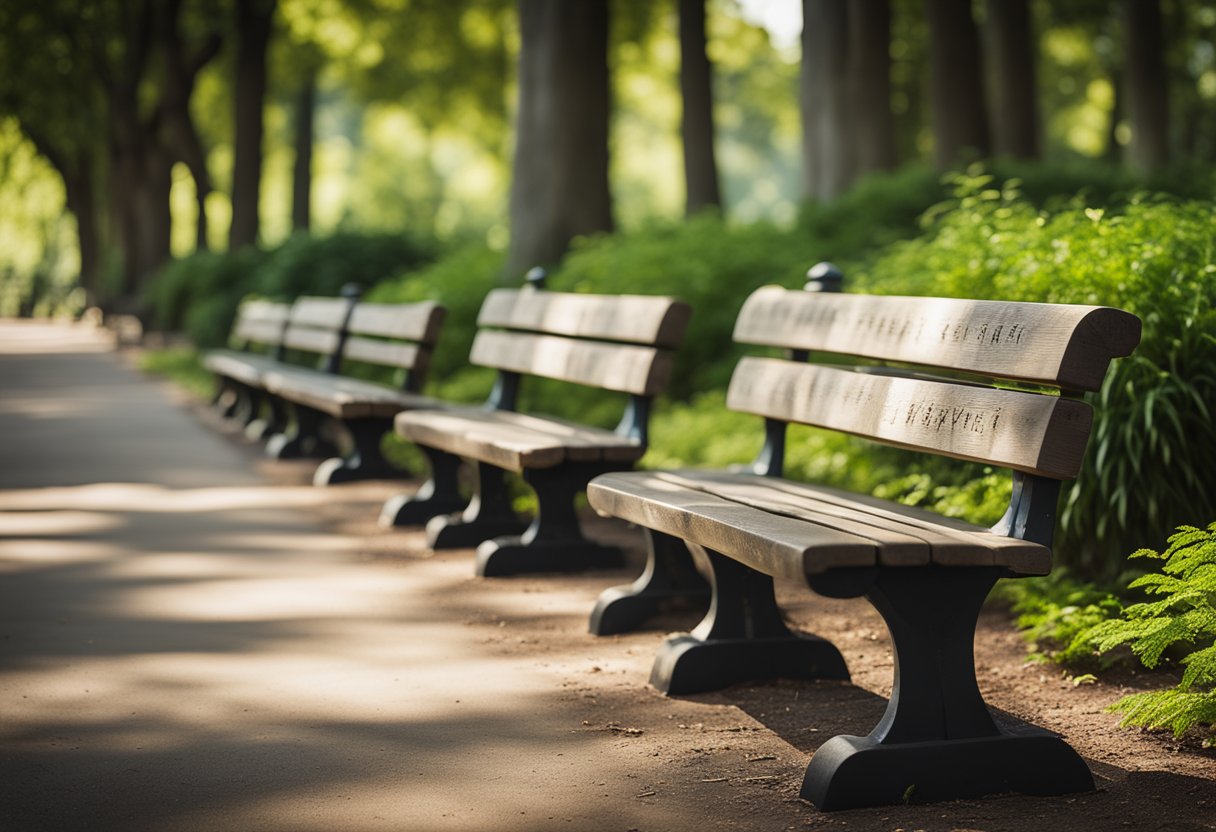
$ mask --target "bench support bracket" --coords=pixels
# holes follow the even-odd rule
[[[283,459],[328,457],[337,454],[337,448],[321,435],[321,428],[326,415],[320,411],[301,405],[288,405],[293,416],[288,427],[284,432],[276,434],[269,439],[266,446],[266,454],[272,458]]]
[[[836,647],[824,639],[791,631],[785,623],[776,604],[772,578],[718,552],[690,543],[686,544],[714,589],[708,614],[691,633],[669,637],[659,648],[650,678],[651,685],[667,694],[685,694],[715,690],[740,682],[780,678],[799,679],[849,679],[848,668]]]
[[[525,526],[512,509],[511,499],[507,489],[504,470],[483,462],[477,462],[477,486],[473,497],[461,514],[450,514],[431,517],[426,523],[427,545],[433,549],[445,549],[474,547],[484,541],[502,534],[520,533]]]
[[[245,437],[254,442],[267,441],[272,436],[285,430],[288,425],[288,415],[282,402],[277,396],[259,393],[258,397],[259,403],[255,410],[256,417],[245,425]]]
[[[1030,726],[1012,733],[997,727],[980,693],[975,675],[973,645],[975,625],[983,600],[1004,570],[998,568],[926,567],[876,569],[865,595],[888,623],[895,662],[893,690],[885,714],[868,737],[836,736],[816,751],[806,772],[801,795],[823,810],[965,798],[1010,791],[1041,795],[1093,790],[1092,775],[1077,753],[1058,737]],[[816,575],[808,579],[814,589]]]
[[[430,478],[413,494],[402,494],[389,498],[381,509],[379,525],[384,528],[424,525],[432,518],[462,511],[469,501],[460,495],[458,484],[459,457],[424,445],[417,445],[427,459],[430,467]]]
[[[522,477],[535,490],[538,500],[537,516],[522,534],[495,536],[480,543],[477,549],[476,575],[489,577],[538,572],[571,572],[594,568],[615,568],[623,565],[623,556],[619,548],[592,541],[583,536],[575,508],[575,495],[585,490],[589,481],[600,474],[622,469],[621,465],[569,462],[551,468],[525,469]]]
[[[322,462],[314,474],[313,484],[319,486],[376,478],[389,479],[402,477],[404,472],[389,463],[380,451],[380,445],[385,434],[392,430],[392,418],[368,416],[342,419],[341,423],[351,442],[351,450],[344,456],[330,458]]]
[[[645,528],[647,548],[647,561],[644,573],[631,584],[613,587],[602,592],[591,614],[589,628],[594,635],[610,635],[637,630],[648,620],[669,611],[705,610],[710,600],[710,585],[697,571],[683,541],[678,538]]]

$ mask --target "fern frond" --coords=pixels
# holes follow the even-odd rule
[[[1180,661],[1186,668],[1179,686],[1179,690],[1190,690],[1197,687],[1201,688],[1216,685],[1216,644],[1193,652]]]
[[[1157,729],[1166,728],[1172,731],[1175,737],[1180,737],[1192,728],[1199,725],[1208,726],[1206,732],[1210,735],[1214,734],[1212,726],[1216,726],[1216,692],[1210,691],[1198,693],[1171,689],[1167,690],[1133,694],[1111,705],[1108,710],[1125,714],[1119,725]]]

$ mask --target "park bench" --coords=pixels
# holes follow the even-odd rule
[[[659,296],[614,296],[552,292],[543,289],[543,272],[534,269],[525,288],[491,290],[481,308],[469,362],[499,372],[486,406],[403,412],[395,420],[396,432],[420,446],[430,461],[433,476],[417,495],[390,500],[381,515],[383,525],[426,524],[427,542],[434,548],[477,546],[477,574],[488,576],[537,571],[566,571],[620,564],[620,550],[584,538],[575,511],[575,497],[592,477],[605,472],[630,469],[645,452],[651,401],[669,382],[673,349],[681,341],[691,312],[685,303]],[[543,415],[516,411],[525,377],[556,379],[629,396],[621,420],[614,430],[595,428]],[[511,507],[504,472],[517,472],[536,491],[539,513],[526,529]],[[456,469],[461,457],[476,462],[476,492],[465,508],[457,489]]]
[[[202,355],[202,366],[217,378],[216,391],[213,402],[223,417],[246,427],[259,418],[262,402],[260,381],[262,373],[281,362],[284,356],[284,334],[292,308],[290,304],[260,299],[247,300],[238,307],[230,338],[231,348],[211,350]],[[259,431],[250,431],[254,439],[262,439],[263,422]]]
[[[1083,761],[1062,739],[1029,726],[1014,732],[997,727],[977,687],[973,655],[974,628],[981,605],[998,578],[1047,574],[1061,481],[1077,476],[1093,417],[1081,394],[1099,389],[1111,359],[1129,354],[1139,341],[1140,321],[1128,313],[1104,307],[811,293],[766,286],[751,295],[738,315],[734,336],[739,343],[793,351],[782,357],[745,356],[737,365],[728,390],[727,407],[765,417],[767,442],[754,472],[685,471],[609,473],[588,484],[591,507],[684,541],[714,589],[710,612],[692,632],[667,638],[654,663],[651,683],[668,694],[712,690],[740,681],[776,678],[849,678],[844,660],[830,641],[789,630],[774,600],[773,578],[796,578],[825,597],[866,597],[887,622],[895,661],[894,685],[885,715],[867,737],[834,736],[814,752],[800,792],[822,810],[1011,792],[1056,794],[1093,789],[1092,776]],[[1013,487],[1008,511],[991,530],[891,502],[780,478],[786,427],[790,421],[835,430],[906,448],[1012,469]]]
[[[404,304],[357,302],[343,315],[327,309],[323,322],[329,326],[297,331],[289,328],[285,341],[287,348],[311,349],[327,356],[323,370],[281,364],[263,373],[262,387],[291,410],[291,427],[281,442],[270,447],[280,455],[301,437],[316,435],[325,417],[340,423],[350,443],[347,454],[324,460],[314,474],[314,484],[320,485],[401,474],[381,453],[380,442],[391,429],[394,415],[411,408],[442,408],[442,402],[419,393],[447,310],[432,301]],[[356,364],[396,370],[397,387],[342,374]]]

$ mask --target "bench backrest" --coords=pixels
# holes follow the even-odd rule
[[[284,337],[285,349],[318,355],[318,367],[330,372],[337,372],[346,323],[354,302],[353,298],[301,296],[293,304]]]
[[[746,301],[738,317],[733,338],[741,343],[847,356],[898,366],[847,366],[748,356],[737,364],[726,398],[729,408],[784,422],[795,422],[842,431],[889,444],[1004,467],[1035,477],[1059,481],[1077,476],[1090,430],[1093,412],[1079,395],[1099,388],[1112,359],[1130,354],[1140,340],[1140,320],[1125,311],[1103,307],[947,299],[807,293],[768,286],[755,291]],[[1044,392],[1021,389],[1029,385],[1054,388]]]
[[[281,346],[290,308],[289,304],[257,299],[245,301],[238,309],[232,332],[232,339],[240,349],[267,348],[276,352]]]
[[[343,359],[405,370],[403,388],[413,391],[420,390],[446,313],[443,307],[431,300],[409,304],[359,303],[352,309],[346,325],[346,336],[342,352]]]
[[[479,329],[469,357],[472,363],[511,373],[540,376],[647,397],[662,392],[670,378],[673,348],[681,341],[691,312],[686,303],[667,297],[626,295],[616,296],[551,292],[527,287],[520,289],[499,289],[489,292],[478,316]]]

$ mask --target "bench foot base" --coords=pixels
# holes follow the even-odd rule
[[[332,457],[322,462],[314,473],[313,482],[314,486],[321,486],[375,479],[399,479],[406,475],[403,471],[385,464],[381,465],[362,464],[348,457]]]
[[[526,524],[514,518],[479,519],[471,521],[464,518],[469,513],[466,508],[465,515],[453,514],[431,518],[426,524],[427,545],[433,549],[471,548],[496,537],[520,534],[526,528]]]
[[[740,682],[782,679],[826,679],[849,680],[850,676],[843,657],[833,644],[818,637],[791,633],[776,637],[702,640],[692,635],[679,635],[668,638],[659,648],[650,678],[650,684],[663,693],[677,695],[714,691]]]
[[[882,744],[869,737],[835,736],[816,751],[808,767],[800,794],[821,810],[828,811],[912,802],[921,803],[976,797],[1008,791],[1041,796],[1093,791],[1093,777],[1081,757],[1064,741],[1043,731],[1029,734],[894,744]]]
[[[425,525],[432,518],[462,512],[467,502],[457,495],[446,497],[436,494],[431,480],[429,480],[413,495],[401,494],[389,498],[382,507],[379,518],[379,525],[384,528]]]
[[[265,452],[268,457],[276,459],[297,459],[324,458],[332,456],[338,453],[338,449],[331,443],[317,437],[305,437],[297,435],[279,433],[270,437],[265,447]]]
[[[253,442],[261,442],[267,440],[276,433],[275,429],[268,419],[259,417],[250,422],[245,426],[244,433],[245,437]]]
[[[601,568],[618,568],[624,564],[623,554],[619,548],[596,543],[585,539],[524,542],[523,536],[500,536],[483,542],[476,549],[476,575],[483,577],[497,577],[520,574],[550,572],[573,572]]]
[[[711,595],[709,584],[697,571],[690,554],[682,541],[677,538],[647,529],[646,534],[648,554],[645,571],[633,584],[608,588],[601,593],[590,616],[589,631],[595,635],[611,635],[639,629],[647,620],[668,611],[699,611],[703,614],[708,607]]]

